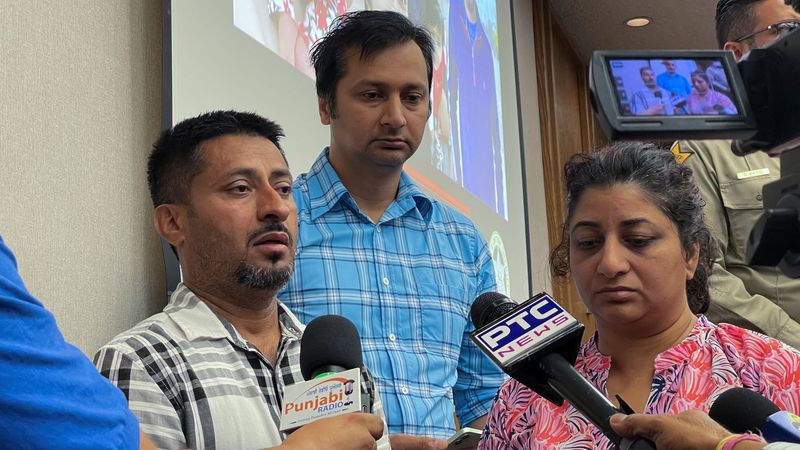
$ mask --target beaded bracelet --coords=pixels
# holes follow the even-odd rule
[[[741,442],[750,441],[765,442],[759,435],[748,433],[744,434],[735,434],[728,436],[720,441],[716,446],[715,450],[732,450],[734,446]]]

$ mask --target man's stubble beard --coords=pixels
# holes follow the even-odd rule
[[[276,291],[283,287],[289,280],[293,272],[294,264],[292,260],[286,267],[278,268],[263,268],[250,264],[241,259],[233,274],[237,284],[245,288],[256,289],[272,290]]]
[[[231,276],[236,285],[250,289],[269,290],[277,291],[287,283],[294,270],[294,238],[283,223],[272,223],[250,233],[247,240],[249,242],[256,236],[262,233],[270,231],[283,231],[289,235],[289,245],[291,254],[291,259],[286,267],[278,268],[264,268],[246,262],[247,250],[231,273],[229,264],[225,264],[224,259],[220,259],[218,255],[224,253],[213,250],[203,244],[200,248],[201,273],[205,274],[207,279],[215,279],[220,281]],[[206,239],[225,242],[222,246],[234,244],[229,239],[200,217],[190,208],[189,212],[190,218],[197,220],[196,225],[204,229]],[[280,259],[280,255],[275,254],[270,261],[274,264]]]

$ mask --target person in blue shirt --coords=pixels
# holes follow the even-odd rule
[[[358,11],[341,16],[312,51],[321,122],[330,127],[330,145],[324,149],[309,171],[294,182],[294,195],[299,217],[299,233],[294,275],[278,297],[305,322],[323,314],[343,314],[355,323],[361,335],[365,361],[375,376],[384,405],[393,449],[447,447],[443,439],[455,432],[454,411],[461,426],[483,428],[491,402],[504,379],[502,372],[468,338],[474,327],[469,318],[469,308],[477,295],[496,288],[491,258],[485,240],[468,218],[422,192],[403,170],[403,165],[419,147],[431,109],[432,56],[434,45],[428,32],[399,14],[383,11]]]
[[[674,60],[663,60],[662,63],[665,67],[666,71],[657,76],[657,85],[662,88],[668,91],[672,94],[684,100],[692,91],[692,86],[686,78],[676,72],[676,65]]]
[[[140,434],[137,420],[128,409],[125,397],[119,390],[98,373],[91,361],[78,349],[64,340],[52,314],[27,290],[18,272],[16,260],[0,236],[0,347],[0,433],[3,437],[2,448],[63,449],[140,449],[155,449],[147,438]]]

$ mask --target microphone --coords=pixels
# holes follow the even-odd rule
[[[655,444],[643,438],[623,439],[610,428],[609,419],[612,415],[621,412],[629,414],[634,412],[619,396],[621,411],[573,368],[585,327],[568,313],[548,294],[542,292],[519,305],[501,293],[488,292],[478,296],[471,308],[471,317],[476,328],[471,337],[478,347],[510,376],[552,403],[561,406],[565,399],[582,413],[616,445],[622,450],[655,449]]]
[[[305,380],[309,380],[323,376],[327,374],[341,372],[355,368],[359,368],[363,365],[362,352],[359,333],[352,322],[343,316],[333,315],[324,315],[314,319],[306,326],[301,339],[300,364],[302,374]]]
[[[672,100],[672,106],[676,108],[683,108],[686,106],[687,102],[687,98],[685,98],[678,96],[674,96]]]
[[[304,330],[300,346],[300,361],[301,373],[306,381],[287,386],[284,392],[284,403],[281,414],[280,431],[289,431],[319,419],[354,412],[364,412],[371,413],[373,399],[370,392],[362,392],[361,383],[362,352],[359,333],[352,322],[342,316],[332,315],[324,315],[312,320]]]
[[[779,407],[762,395],[746,388],[736,387],[725,391],[715,400],[709,411],[709,416],[730,431],[734,433],[760,433],[767,442],[777,442],[800,443],[800,417],[785,411],[781,411]]]

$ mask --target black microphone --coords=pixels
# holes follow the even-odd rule
[[[754,433],[761,434],[767,442],[779,442],[800,443],[800,420],[793,414],[783,411],[771,401],[759,393],[745,388],[736,387],[723,392],[714,402],[709,411],[709,416],[730,431],[737,434],[746,433]]]
[[[634,411],[618,397],[623,410],[618,409],[590,383],[573,368],[579,348],[584,326],[568,313],[546,293],[539,294],[519,305],[501,293],[489,292],[480,295],[472,305],[471,316],[476,329],[470,336],[478,347],[491,358],[510,376],[554,404],[561,405],[565,399],[583,414],[615,444],[622,450],[655,449],[655,444],[643,438],[623,439],[610,428],[609,420],[612,415],[621,412],[629,414]]]
[[[319,419],[358,411],[372,413],[373,396],[371,390],[362,390],[362,351],[359,334],[352,322],[342,316],[324,315],[313,320],[305,327],[300,344],[300,368],[305,381],[287,386],[284,391],[284,402],[281,413],[280,431],[289,431]]]
[[[336,315],[324,315],[314,319],[306,326],[301,339],[300,364],[302,374],[305,380],[310,380],[327,374],[340,372],[351,369],[359,368],[363,365],[362,352],[359,333],[352,322],[344,317]]]
[[[730,431],[737,434],[746,433],[760,433],[767,418],[772,414],[780,410],[773,402],[758,393],[745,388],[735,387],[724,391],[713,403],[708,413],[711,418]]]

